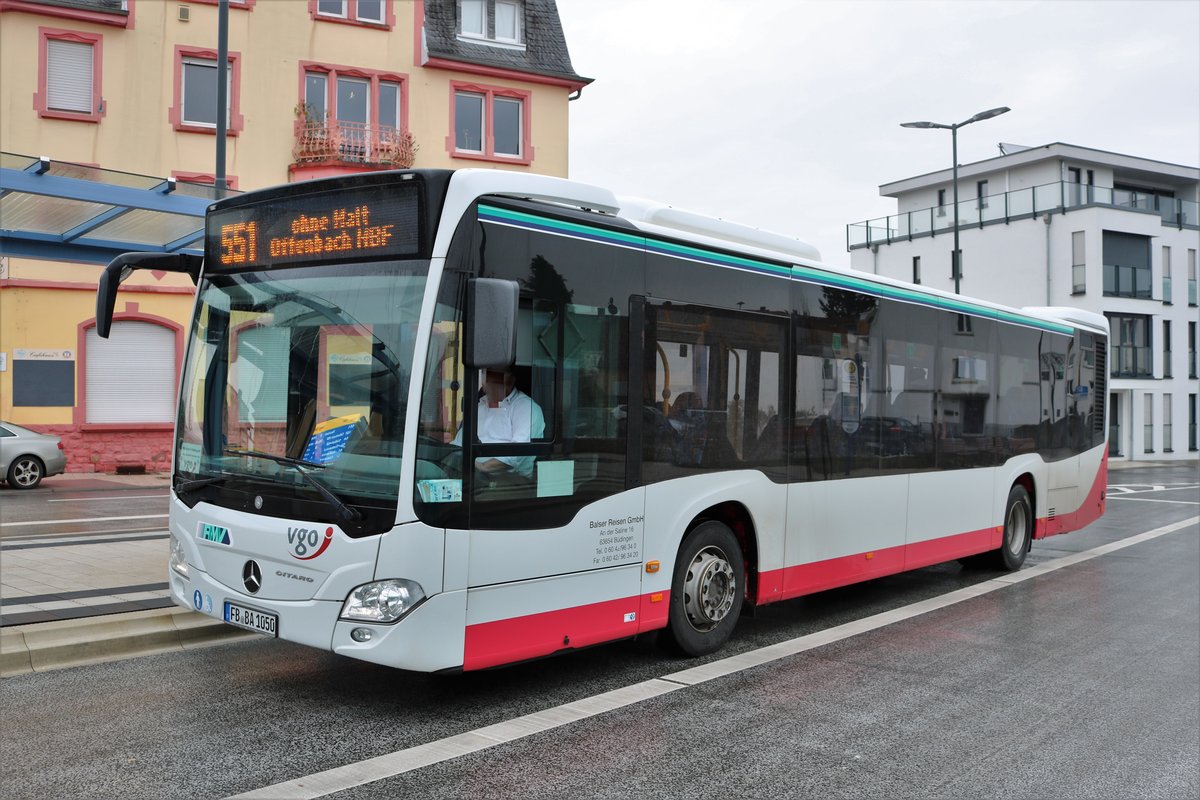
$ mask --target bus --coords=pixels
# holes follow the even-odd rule
[[[138,268],[188,273],[198,288],[180,379],[170,503],[169,592],[176,604],[251,631],[408,671],[480,670],[651,633],[682,655],[700,656],[723,647],[744,609],[952,560],[1003,570],[1020,569],[1034,540],[1080,528],[1105,512],[1106,320],[1071,308],[1009,308],[820,263],[816,249],[795,239],[559,178],[488,170],[410,170],[345,176],[250,192],[213,203],[206,216],[203,255],[131,252],[107,266],[97,291],[97,333],[107,337],[120,282]],[[478,422],[492,413],[483,382],[495,371],[511,375],[511,410],[525,437],[481,437]]]

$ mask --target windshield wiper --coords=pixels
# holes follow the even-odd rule
[[[223,451],[227,455],[245,456],[267,460],[294,468],[297,472],[319,492],[326,501],[338,511],[341,518],[347,521],[359,521],[363,518],[361,513],[344,502],[318,479],[307,471],[304,467],[324,469],[324,465],[293,458],[249,450],[227,449]]]
[[[177,496],[182,496],[209,485],[227,480],[231,476],[228,473],[220,475],[190,480],[181,480],[175,485],[174,489]]]

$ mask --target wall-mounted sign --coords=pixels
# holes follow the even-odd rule
[[[40,348],[36,349],[22,348],[18,348],[13,350],[13,356],[14,360],[48,361],[69,361],[74,360],[74,351],[69,349],[62,349]]]

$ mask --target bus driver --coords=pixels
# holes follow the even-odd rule
[[[476,420],[479,441],[483,443],[526,443],[543,435],[545,427],[543,412],[534,400],[515,386],[516,379],[512,369],[490,370],[484,371],[484,380]],[[502,456],[476,460],[476,469],[483,473],[494,474],[510,471],[532,480],[535,456]],[[461,447],[461,428],[450,443]]]

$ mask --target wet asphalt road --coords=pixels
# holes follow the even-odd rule
[[[36,489],[21,491],[0,488],[0,540],[52,539],[57,536],[73,536],[85,534],[117,534],[166,530],[169,499],[167,486],[135,486],[73,491],[50,488],[54,479],[49,479]]]
[[[1200,529],[1194,522],[1181,530],[859,636],[487,750],[333,794],[333,798],[565,797],[1197,797],[1200,793]],[[0,795],[9,798],[221,798],[436,740],[675,672],[698,663],[667,657],[648,640],[625,642],[532,664],[458,677],[407,674],[276,641],[256,641],[9,679],[0,683]],[[932,598],[998,576],[949,564],[780,604],[741,621],[733,642],[709,662]],[[1197,468],[1191,465],[1114,471],[1108,515],[1088,529],[1036,543],[1025,568],[1200,515]]]

